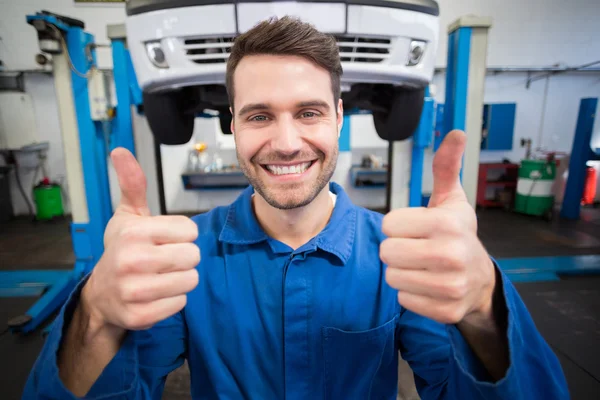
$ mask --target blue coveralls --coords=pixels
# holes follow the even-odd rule
[[[379,246],[384,238],[381,229],[382,215],[354,205],[339,185],[331,182],[330,190],[337,195],[334,211],[325,229],[297,251],[267,236],[257,222],[251,207],[252,187],[247,188],[233,204],[192,218],[200,228],[197,242],[203,258],[198,267],[201,282],[188,296],[187,305],[181,312],[147,330],[129,332],[119,352],[105,369],[86,397],[92,399],[160,399],[167,375],[188,359],[191,375],[191,390],[194,399],[396,399],[399,351],[413,369],[418,390],[422,399],[544,399],[565,399],[569,397],[566,382],[558,360],[541,336],[512,284],[503,274],[501,282],[508,311],[508,340],[510,351],[510,369],[502,380],[492,384],[490,378],[455,326],[447,326],[415,314],[399,306],[396,292],[385,283],[385,266],[379,258]],[[58,375],[56,355],[64,334],[64,328],[78,302],[81,283],[61,311],[27,382],[24,398],[74,398],[62,385]]]

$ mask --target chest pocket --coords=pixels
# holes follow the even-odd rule
[[[398,358],[394,342],[396,321],[396,317],[380,326],[366,331],[351,332],[328,327],[322,328],[324,367],[325,399],[341,399],[346,398],[367,399],[394,398],[396,391],[397,367]]]

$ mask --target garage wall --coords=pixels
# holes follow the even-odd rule
[[[520,66],[577,65],[592,61],[600,55],[600,27],[592,19],[600,13],[600,3],[596,0],[489,0],[440,0],[442,30],[436,66],[444,66],[446,62],[446,26],[459,16],[467,14],[488,15],[494,17],[494,25],[490,33],[488,64],[492,66]],[[485,102],[517,102],[517,114],[513,152],[483,152],[481,161],[496,161],[506,157],[517,162],[525,152],[517,146],[521,137],[534,138],[534,147],[540,145],[553,150],[569,151],[574,132],[579,100],[587,96],[600,97],[600,74],[570,74],[553,77],[549,80],[546,112],[542,119],[545,80],[535,82],[529,90],[525,88],[526,74],[504,74],[487,77]],[[38,50],[35,30],[24,22],[26,14],[45,9],[84,20],[88,31],[94,34],[98,43],[108,43],[105,33],[106,24],[124,22],[125,14],[122,4],[96,5],[75,5],[72,0],[55,0],[50,3],[44,0],[0,0],[0,56],[8,70],[36,68],[34,57]],[[32,95],[40,138],[52,142],[48,161],[51,177],[59,179],[65,175],[57,110],[52,77],[47,75],[28,75],[25,81],[27,91]],[[205,209],[230,201],[237,193],[209,192],[185,192],[180,184],[181,160],[185,158],[187,146],[163,149],[167,205],[170,212]],[[362,153],[382,150],[368,147],[377,137],[369,121],[353,121],[353,153],[341,154],[334,179],[347,186],[347,171],[353,159],[359,159]],[[349,190],[353,199],[361,205],[376,207],[383,205],[383,191]],[[103,68],[110,68],[112,62],[109,49],[99,48],[98,53],[99,66]],[[444,77],[442,73],[434,78],[437,100],[444,100]],[[15,211],[21,215],[28,210],[15,187],[13,197]],[[210,126],[202,125],[199,134],[213,136]],[[31,187],[31,174],[22,177],[25,187]],[[431,185],[429,174],[424,177],[424,190]]]

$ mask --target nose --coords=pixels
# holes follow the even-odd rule
[[[297,153],[302,149],[303,143],[301,137],[301,132],[294,122],[293,118],[280,118],[277,124],[271,144],[273,150],[287,155],[291,155]]]

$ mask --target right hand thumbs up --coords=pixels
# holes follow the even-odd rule
[[[97,325],[109,325],[127,330],[146,329],[180,311],[186,305],[186,294],[197,286],[199,278],[196,268],[200,260],[200,250],[194,242],[198,235],[197,225],[189,218],[182,216],[151,216],[147,204],[145,174],[131,153],[119,147],[112,152],[111,157],[116,170],[121,191],[121,200],[105,231],[105,250],[100,260],[93,270],[82,292],[84,308]]]

